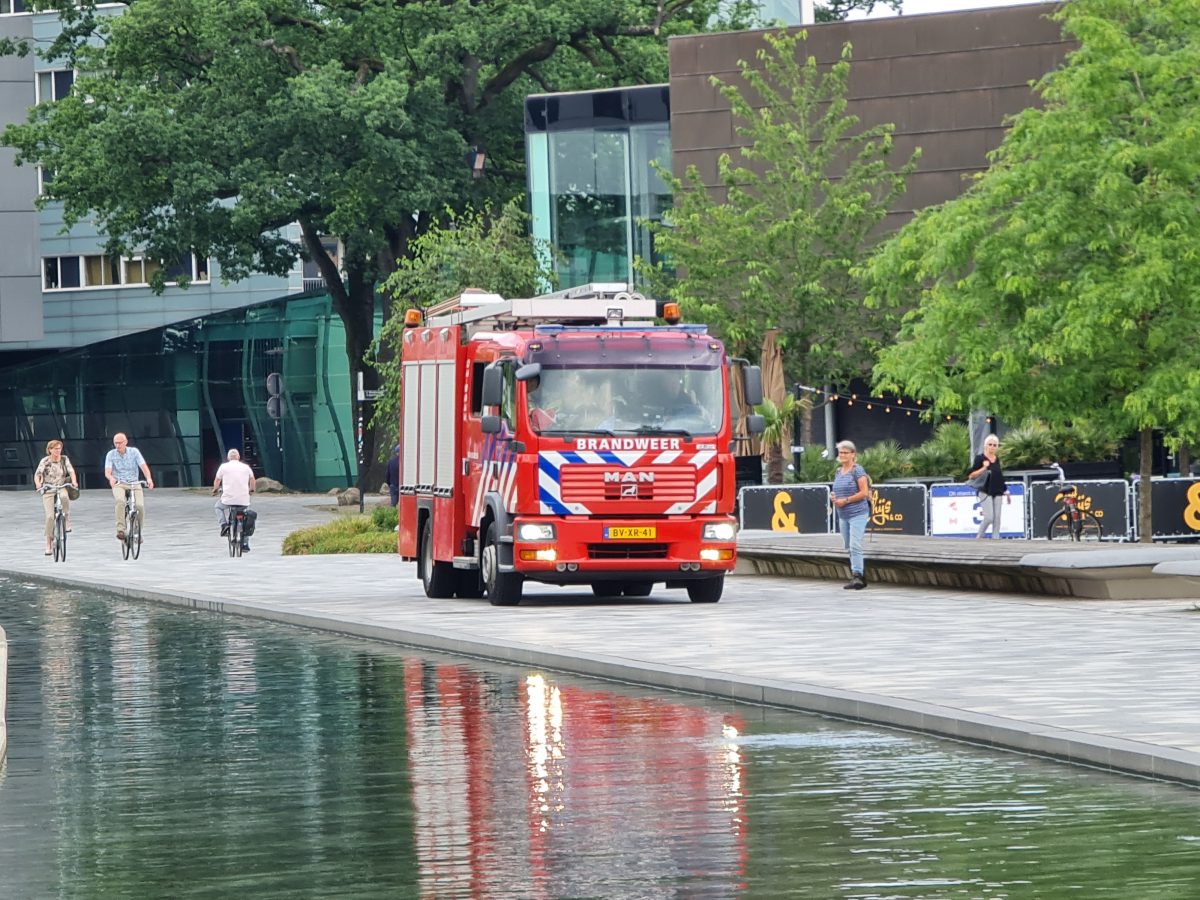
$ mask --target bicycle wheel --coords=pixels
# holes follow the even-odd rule
[[[140,517],[135,509],[130,515],[126,537],[130,548],[130,554],[135,561],[140,556],[140,552],[142,540]]]
[[[55,515],[53,542],[53,558],[55,562],[66,560],[66,538],[65,517],[59,512]]]
[[[122,558],[128,560],[130,556],[132,544],[131,539],[131,535],[134,519],[133,512],[126,511],[124,538],[121,542]]]
[[[1072,540],[1072,526],[1070,514],[1064,509],[1058,509],[1047,522],[1046,531],[1047,538],[1051,540]]]
[[[1102,540],[1103,534],[1103,527],[1093,514],[1089,512],[1081,512],[1078,520],[1074,523],[1075,529],[1074,539],[1078,541],[1093,542]]]
[[[242,542],[243,520],[241,516],[237,513],[231,513],[230,517],[229,538],[229,555],[236,558],[242,556]]]

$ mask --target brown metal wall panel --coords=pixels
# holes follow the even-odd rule
[[[1058,24],[1046,17],[1058,4],[1038,3],[1024,6],[931,15],[898,17],[810,26],[803,52],[828,65],[838,58],[844,42],[853,45],[849,111],[861,118],[865,127],[891,122],[896,128],[896,160],[906,160],[914,147],[922,147],[922,159],[887,224],[897,228],[914,210],[955,197],[970,183],[964,176],[987,167],[987,154],[1002,142],[1006,120],[1037,101],[1029,86],[1062,62],[1072,45],[1061,35]],[[728,83],[738,83],[738,59],[752,60],[763,43],[763,31],[681,37],[670,41],[673,170],[679,175],[695,164],[706,184],[715,188],[717,158],[724,152],[734,155],[739,141],[727,103],[708,81],[713,74]]]

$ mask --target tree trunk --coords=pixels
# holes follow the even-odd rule
[[[1144,543],[1152,543],[1151,517],[1152,509],[1152,489],[1153,433],[1151,427],[1141,429],[1139,445],[1139,485],[1138,522],[1139,542]]]
[[[380,388],[379,370],[365,361],[374,341],[375,279],[367,274],[369,270],[365,261],[348,249],[341,271],[321,245],[321,235],[308,221],[301,219],[300,224],[305,246],[310,256],[317,264],[330,295],[333,307],[343,324],[349,373],[350,406],[353,412],[354,443],[358,476],[355,485],[360,493],[360,508],[368,493],[376,493],[386,478],[386,462],[378,459],[376,430],[369,426],[372,414],[371,401],[359,402],[358,389],[360,373],[364,392],[373,392]],[[384,260],[385,265],[394,261]]]
[[[358,454],[358,477],[356,485],[362,498],[377,492],[385,479],[386,462],[378,458],[376,430],[370,426],[373,402],[369,400],[360,402],[357,394],[360,374],[364,391],[369,397],[380,388],[379,371],[365,361],[374,339],[374,283],[357,271],[350,271],[347,280],[347,302],[345,312],[339,310],[345,329],[345,343],[350,372],[350,387],[352,407],[355,412],[356,445],[360,448]]]
[[[771,484],[783,484],[784,461],[780,443],[773,443],[764,448],[764,459],[766,474],[766,483]]]

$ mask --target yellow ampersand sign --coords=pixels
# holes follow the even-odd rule
[[[1194,531],[1200,531],[1200,482],[1190,486],[1187,491],[1187,495],[1188,504],[1183,513],[1185,524]]]
[[[787,492],[781,491],[776,493],[773,504],[774,510],[774,515],[771,521],[771,527],[773,531],[798,532],[796,524],[796,517],[794,513],[785,512],[784,506],[789,504],[791,498]]]

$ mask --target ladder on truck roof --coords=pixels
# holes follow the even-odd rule
[[[489,327],[499,331],[548,323],[588,322],[614,327],[629,325],[643,325],[653,320],[657,314],[657,302],[638,293],[628,291],[625,283],[594,283],[528,298],[505,299],[499,294],[470,290],[426,309],[426,324],[430,326],[457,325],[472,325],[480,329]]]

